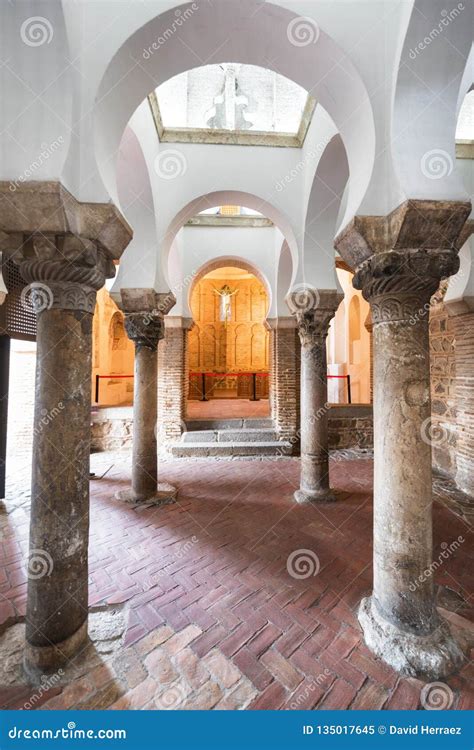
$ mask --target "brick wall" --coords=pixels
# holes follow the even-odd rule
[[[434,467],[451,477],[460,489],[474,496],[474,313],[459,303],[455,304],[443,303],[443,286],[432,302],[430,313],[430,346],[432,413],[432,450]]]
[[[167,320],[164,339],[159,343],[158,354],[158,426],[159,432],[158,441],[167,443],[174,442],[180,438],[186,414],[186,404],[188,396],[188,375],[189,371],[188,344],[189,322],[176,321],[169,325]]]
[[[277,321],[272,321],[272,343],[270,348],[272,353],[272,363],[270,379],[271,385],[271,413],[275,427],[281,439],[289,439],[294,445],[294,453],[298,452],[299,448],[296,438],[299,432],[300,420],[300,342],[294,322],[290,320],[281,324]]]
[[[451,319],[441,297],[433,299],[430,311],[430,358],[432,413],[431,426],[430,432],[432,447],[433,466],[439,470],[454,478],[456,474],[456,443],[457,439],[456,418],[456,391],[455,376],[456,372],[455,351],[455,340],[452,317]]]
[[[455,392],[457,417],[456,452],[456,482],[460,489],[474,496],[474,312],[470,311],[450,317],[450,327],[454,333],[455,349]]]
[[[268,342],[269,336],[264,324],[267,306],[267,295],[263,284],[257,279],[247,274],[248,278],[204,278],[198,282],[193,290],[190,304],[194,320],[196,324],[189,337],[189,353],[190,371],[195,372],[249,372],[268,371],[269,366],[268,353]],[[229,378],[216,382],[213,391],[213,397],[237,397],[237,378]],[[225,283],[235,294],[230,298],[231,310],[231,318],[226,324],[221,319],[220,309],[221,299],[215,290],[220,290]]]
[[[373,411],[371,405],[361,404],[346,405],[342,404],[330,405],[328,420],[329,449],[366,448],[370,449],[373,448]]]

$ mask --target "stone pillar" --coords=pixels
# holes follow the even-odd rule
[[[32,483],[26,624],[25,666],[28,672],[36,674],[56,669],[79,651],[87,639],[90,422],[91,390],[91,330],[97,291],[115,272],[112,260],[119,258],[132,237],[132,230],[113,204],[80,203],[60,183],[35,181],[18,184],[13,194],[9,182],[0,182],[0,238],[6,237],[5,247],[18,265],[27,285],[22,296],[23,304],[31,306],[38,315]]]
[[[292,442],[294,454],[299,452],[300,372],[300,347],[295,320],[291,317],[281,317],[267,320],[267,325],[271,331],[270,360],[271,373],[270,378],[270,403],[273,422],[279,439]]]
[[[353,284],[371,304],[374,341],[374,580],[372,597],[362,600],[359,616],[367,645],[380,657],[401,673],[433,679],[442,678],[462,665],[463,653],[435,607],[432,561],[432,531],[431,448],[426,432],[431,417],[428,331],[430,298],[443,278],[455,273],[459,265],[455,244],[469,211],[469,204],[437,202],[408,201],[387,217],[357,217],[336,240],[336,247],[348,263],[357,269]]]
[[[132,476],[131,488],[117,493],[117,498],[126,502],[159,505],[167,504],[176,501],[177,489],[168,483],[158,483],[157,417],[158,389],[158,344],[165,334],[163,306],[154,290],[121,290],[122,306],[125,313],[125,329],[128,336],[135,344],[134,392],[133,420]]]
[[[189,390],[188,341],[188,334],[194,324],[191,318],[186,318],[174,316],[165,316],[165,337],[159,348],[158,361],[158,420],[160,441],[165,447],[170,444],[179,440],[185,425],[186,413]]]
[[[54,669],[74,654],[87,639],[88,590],[89,478],[92,344],[92,323],[97,291],[114,272],[113,263],[98,244],[73,235],[55,237],[34,236],[27,240],[15,259],[27,284],[25,296],[37,314],[37,358],[32,469],[32,491],[26,625],[26,666],[29,671]]]
[[[330,502],[336,499],[329,486],[328,412],[327,363],[326,341],[330,323],[344,295],[332,290],[317,290],[309,288],[289,295],[288,304],[296,319],[301,345],[300,427],[301,437],[301,470],[300,489],[295,492],[294,497],[298,503],[313,502]]]

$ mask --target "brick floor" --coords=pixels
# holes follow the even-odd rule
[[[337,489],[339,501],[331,506],[299,506],[291,500],[298,483],[299,465],[296,459],[250,461],[178,460],[161,464],[161,478],[179,485],[179,499],[176,505],[134,509],[115,500],[114,493],[127,484],[130,470],[128,456],[93,456],[94,470],[114,464],[104,479],[91,483],[90,604],[98,611],[121,611],[126,625],[111,654],[97,646],[89,668],[61,684],[47,687],[35,702],[35,708],[114,708],[319,709],[334,708],[419,709],[424,682],[400,677],[370,653],[363,643],[355,614],[360,597],[371,592],[372,466],[371,460],[331,460],[332,485]],[[0,521],[0,635],[8,623],[21,622],[25,611],[26,580],[24,570],[28,530],[28,492],[17,485],[9,493]],[[472,556],[467,543],[461,545],[436,572],[436,582],[450,589],[460,615],[473,617],[468,606]],[[434,506],[434,557],[456,538],[469,539],[467,523],[438,501]],[[446,680],[451,708],[468,708],[473,706],[472,661],[456,676]],[[12,707],[23,707],[34,689],[18,680],[0,686],[0,704]],[[306,556],[306,568],[290,565],[298,550]],[[25,483],[26,474],[15,481]]]

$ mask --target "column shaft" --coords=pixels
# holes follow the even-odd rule
[[[439,616],[435,604],[432,562],[432,491],[430,427],[431,423],[429,326],[430,299],[441,279],[457,268],[457,259],[454,253],[413,253],[408,256],[393,252],[374,256],[354,276],[354,286],[361,289],[371,305],[374,347],[374,581],[372,598],[362,600],[359,616],[367,644],[378,655],[402,673],[432,678],[444,677],[462,664],[463,655],[448,626]]]
[[[157,413],[157,350],[136,343],[135,347],[133,429],[132,474],[132,489],[136,498],[145,498],[155,494],[157,485],[157,442],[156,435]]]
[[[318,344],[312,347],[302,347],[301,366],[301,481],[300,490],[294,495],[299,502],[304,502],[311,499],[329,501],[335,500],[334,494],[330,491],[329,480],[328,421],[326,336]]]
[[[387,315],[374,323],[374,460],[374,602],[384,617],[395,624],[415,633],[424,634],[431,632],[438,621],[433,598],[433,576],[424,576],[432,561],[432,521],[431,448],[425,434],[425,426],[431,415],[429,352],[428,311],[423,309],[430,297],[401,295],[396,298],[400,309],[412,309],[412,316],[405,315],[402,320]],[[385,301],[379,298],[374,304],[389,310],[396,300],[393,296]]]
[[[157,415],[158,397],[158,342],[164,338],[164,315],[153,309],[140,312],[126,312],[125,327],[128,337],[135,343],[135,368],[133,424],[132,475],[132,488],[117,493],[117,498],[126,502],[160,505],[174,502],[177,493],[176,488],[166,483],[158,483]]]
[[[296,501],[301,503],[314,501],[330,502],[336,499],[330,488],[329,475],[327,362],[326,343],[330,323],[343,296],[334,290],[316,290],[308,287],[289,296],[288,303],[296,318],[301,345],[301,383],[300,387],[301,421],[301,473],[300,488],[294,495]]]
[[[92,314],[51,308],[38,315],[37,336],[37,359],[34,428],[29,576],[26,625],[27,656],[34,666],[48,667],[50,659],[54,659],[54,645],[66,656],[87,637],[88,589],[89,477]],[[74,644],[64,643],[73,636]],[[41,646],[41,651],[29,648]]]

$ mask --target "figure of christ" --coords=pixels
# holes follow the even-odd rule
[[[225,283],[220,290],[213,287],[214,292],[220,296],[220,320],[226,324],[231,318],[231,297],[236,295],[239,290],[237,289],[233,290]]]

